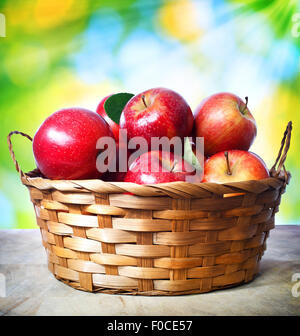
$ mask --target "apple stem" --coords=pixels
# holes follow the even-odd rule
[[[228,153],[226,150],[224,153],[226,159],[227,167],[227,173],[228,175],[232,175],[232,172],[230,168],[229,159]]]
[[[244,108],[242,112],[243,115],[246,109],[247,109],[248,101],[248,96],[246,96],[245,99],[246,103]]]
[[[142,100],[144,104],[144,105],[147,109],[147,105],[145,99],[145,95],[142,95]]]

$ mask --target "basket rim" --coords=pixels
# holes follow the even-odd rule
[[[154,186],[161,185],[163,186],[181,184],[204,185],[202,184],[213,185],[238,185],[243,182],[255,181],[257,182],[258,181],[262,182],[267,181],[271,179],[280,180],[285,180],[286,178],[283,172],[281,172],[279,176],[271,176],[271,175],[267,178],[256,180],[254,180],[256,179],[231,182],[226,183],[206,182],[193,183],[184,181],[180,181],[168,182],[156,184],[142,184],[143,187],[144,186]],[[73,182],[75,183],[85,181],[90,181],[88,182],[96,181],[100,181],[104,183],[111,184],[125,185],[129,184],[142,186],[138,184],[133,182],[129,182],[119,181],[121,182],[109,181],[101,180],[101,178],[97,179],[72,179],[68,180],[64,179],[52,179],[46,178],[42,176],[31,176],[31,175],[35,170],[25,173],[26,177],[25,178],[26,181],[33,181],[37,180],[50,181],[53,183],[66,182]],[[287,171],[288,175],[291,175],[289,171]]]
[[[99,179],[71,180],[53,180],[39,176],[29,176],[26,174],[21,176],[21,180],[24,185],[34,187],[41,190],[53,190],[80,192],[85,191],[106,194],[127,193],[138,196],[174,196],[175,194],[184,198],[188,197],[195,197],[202,193],[213,193],[221,195],[237,192],[256,193],[260,193],[269,189],[279,189],[284,185],[288,184],[291,176],[290,172],[282,170],[278,176],[271,176],[265,179],[255,180],[248,180],[236,182],[224,183],[204,182],[194,183],[183,181],[169,182],[158,184],[139,184],[131,182],[110,182]],[[28,173],[29,175],[34,171]]]

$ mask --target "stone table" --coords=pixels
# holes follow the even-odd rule
[[[267,243],[267,248],[261,262],[259,275],[250,283],[229,289],[202,294],[168,297],[151,297],[89,293],[74,289],[55,279],[53,275],[48,271],[46,263],[46,254],[41,242],[39,229],[27,230],[0,230],[0,286],[0,315],[57,315],[140,316],[169,316],[240,315],[300,315],[300,226],[284,225],[271,230]]]

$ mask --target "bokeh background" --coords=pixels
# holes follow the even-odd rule
[[[294,127],[291,147],[286,164],[287,169],[291,171],[292,177],[277,217],[277,224],[300,224],[300,194],[298,184],[300,180],[300,158],[299,153],[300,139],[298,127],[300,116],[300,13],[300,0],[290,0],[138,0],[0,0],[0,12],[6,17],[6,37],[0,37],[0,223],[0,228],[36,228],[34,214],[27,190],[21,183],[9,156],[5,137],[12,130],[19,130],[32,135],[44,119],[56,110],[66,107],[79,106],[95,110],[98,103],[105,95],[122,91],[137,93],[152,87],[163,86],[179,92],[188,102],[193,110],[208,95],[221,91],[230,91],[242,97],[249,96],[249,107],[257,121],[258,135],[251,149],[263,158],[270,168],[275,160],[286,124],[292,119]],[[17,157],[24,171],[34,169],[34,163],[30,141],[16,136],[13,140]]]

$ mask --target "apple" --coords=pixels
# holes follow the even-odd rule
[[[109,126],[103,118],[96,113],[82,108],[70,108],[60,110],[52,114],[44,121],[35,134],[33,141],[33,149],[35,161],[37,166],[44,176],[50,179],[86,179],[99,178],[101,174],[96,167],[96,159],[99,152],[96,148],[96,144],[98,139],[105,136],[113,137],[113,134]]]
[[[193,127],[194,119],[191,109],[185,100],[177,93],[171,90],[164,88],[154,88],[143,92],[133,97],[128,101],[123,110],[120,117],[120,128],[127,130],[128,139],[138,136],[146,139],[149,147],[152,137],[158,137],[160,138],[165,136],[170,139],[176,136],[183,138],[190,135]]]
[[[104,108],[104,105],[105,101],[113,94],[110,94],[103,98],[98,105],[96,111],[109,125],[117,142],[119,141],[119,125],[110,118],[107,114]]]
[[[269,172],[267,167],[263,160],[257,155],[251,152],[239,150],[230,150],[217,153],[212,156],[205,161],[204,166],[204,173],[202,182],[224,183],[251,180],[257,180],[267,178],[269,177]]]
[[[248,97],[244,103],[241,98],[231,93],[224,92],[215,94],[203,100],[194,112],[195,120],[195,132],[197,137],[204,137],[205,156],[210,156],[218,152],[234,149],[244,150],[248,150],[253,142],[257,132],[256,123],[254,118],[250,112],[247,105],[248,101]]]
[[[134,160],[125,176],[124,181],[127,182],[131,182],[139,184],[154,184],[179,181],[187,181],[188,177],[192,177],[196,179],[192,182],[201,182],[201,177],[197,177],[191,165],[182,158],[183,157],[178,156],[171,152],[161,151],[150,151],[143,154]]]

